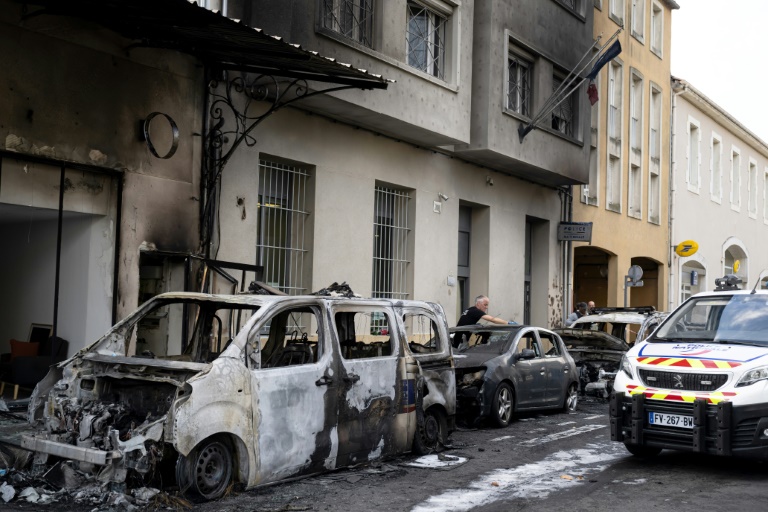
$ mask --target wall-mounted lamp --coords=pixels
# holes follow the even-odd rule
[[[438,193],[439,198],[443,200],[443,201],[447,201],[449,200],[449,196],[441,192]]]
[[[494,186],[494,182],[492,177],[490,176],[486,176],[486,184],[489,186]]]

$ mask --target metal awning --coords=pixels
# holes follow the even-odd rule
[[[106,27],[133,41],[132,47],[160,48],[178,51],[195,56],[206,65],[213,68],[236,70],[346,85],[367,89],[385,89],[390,81],[382,77],[320,55],[251,27],[185,0],[23,0],[29,9],[26,18],[46,14],[76,17]]]

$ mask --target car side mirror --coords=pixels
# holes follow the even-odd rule
[[[523,350],[516,354],[516,360],[527,360],[532,359],[536,357],[535,351],[531,349],[523,349]]]

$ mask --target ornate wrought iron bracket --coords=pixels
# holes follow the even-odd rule
[[[220,78],[210,80],[208,84],[208,120],[204,137],[203,176],[204,195],[205,203],[203,207],[201,223],[201,242],[207,247],[211,240],[216,194],[223,169],[237,150],[243,143],[248,147],[254,146],[257,141],[253,134],[254,129],[275,112],[300,100],[318,95],[360,87],[351,85],[340,85],[319,89],[311,89],[305,79],[291,79],[265,74],[254,75],[242,74],[230,79],[225,71]]]

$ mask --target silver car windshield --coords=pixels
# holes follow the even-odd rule
[[[691,341],[742,344],[768,346],[768,296],[757,294],[755,295],[710,296],[698,298],[692,298],[671,314],[648,341],[653,342],[678,341]]]

